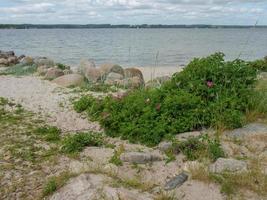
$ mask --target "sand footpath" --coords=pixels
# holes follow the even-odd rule
[[[30,111],[40,114],[47,119],[49,123],[60,128],[64,131],[72,131],[87,130],[98,131],[100,128],[97,123],[89,122],[88,119],[84,119],[77,113],[73,110],[71,104],[70,99],[74,97],[76,94],[69,93],[67,88],[60,88],[55,84],[52,83],[33,76],[21,77],[20,78],[8,76],[0,76],[0,97],[2,97],[14,100],[16,103],[20,104],[25,108]]]

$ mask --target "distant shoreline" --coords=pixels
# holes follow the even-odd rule
[[[225,29],[234,28],[238,29],[243,28],[267,28],[267,25],[258,26],[240,25],[207,25],[203,24],[189,25],[164,25],[158,24],[147,25],[149,24],[135,25],[123,24],[119,25],[105,24],[89,24],[85,25],[65,24],[0,24],[0,29],[98,29],[105,28],[116,29],[120,28],[135,29],[145,29],[166,28],[170,29],[179,28],[200,28],[205,29],[209,28],[216,29]]]

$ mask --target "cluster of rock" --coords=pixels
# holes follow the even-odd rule
[[[96,67],[95,63],[92,61],[82,61],[79,67],[78,72],[86,77],[87,80],[91,83],[102,83],[108,85],[115,85],[127,88],[135,88],[143,86],[145,84],[142,72],[138,69],[134,68],[128,68],[124,69],[120,66],[115,64],[104,64],[99,67]]]
[[[145,86],[150,88],[153,87],[160,87],[162,83],[163,83],[170,79],[170,77],[160,77],[150,81],[145,84],[144,78],[142,73],[139,69],[135,68],[123,68],[116,64],[104,64],[98,67],[97,68],[93,61],[89,60],[85,60],[81,62],[76,72],[71,71],[69,66],[66,66],[61,64],[57,64],[52,60],[48,58],[44,57],[36,57],[24,56],[24,55],[17,57],[13,51],[3,52],[5,51],[0,51],[0,67],[9,67],[15,65],[21,65],[21,67],[36,66],[38,76],[43,76],[45,80],[50,80],[64,87],[75,86],[79,86],[83,84],[85,80],[92,84],[97,84],[114,85],[119,87],[128,88],[137,88]]]
[[[23,55],[18,57],[17,57],[13,51],[1,51],[0,49],[0,67],[6,67],[14,65],[20,62],[20,60],[24,57]]]

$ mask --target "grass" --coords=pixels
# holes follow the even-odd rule
[[[42,126],[44,127],[40,127],[35,130],[36,134],[37,134],[44,138],[46,141],[51,142],[58,142],[60,139],[61,130],[56,127],[52,126]]]
[[[60,173],[60,175],[49,178],[49,179],[45,185],[43,189],[43,197],[53,194],[54,192],[66,184],[68,180],[76,175],[71,173],[67,171],[65,172]]]
[[[124,146],[123,145],[119,145],[121,146],[116,150],[115,150],[113,155],[110,159],[109,162],[117,166],[122,166],[123,164],[123,163],[120,158],[120,156],[125,150]]]
[[[20,64],[19,64],[9,67],[5,70],[0,73],[0,75],[6,75],[23,76],[30,75],[36,72],[37,68],[37,66],[36,65],[28,66],[23,66]]]
[[[190,170],[193,179],[201,181],[207,183],[215,182],[221,186],[221,192],[227,195],[228,199],[231,199],[238,194],[242,193],[242,190],[249,190],[259,195],[263,196],[267,196],[267,175],[263,173],[262,169],[263,170],[259,160],[251,160],[249,168],[247,171],[236,173],[225,172],[218,174],[209,173],[205,166],[201,166]]]
[[[83,150],[85,147],[90,146],[100,146],[104,145],[105,141],[104,143],[103,137],[102,135],[94,133],[76,133],[78,134],[68,136],[64,138],[62,142],[61,151],[64,153],[71,154],[75,154]]]

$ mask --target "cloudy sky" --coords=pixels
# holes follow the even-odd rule
[[[225,24],[254,25],[257,20],[260,25],[267,25],[267,0],[0,0],[0,23],[32,23],[53,24],[58,23],[81,24],[109,23],[114,24],[141,24],[145,23],[152,24]]]

